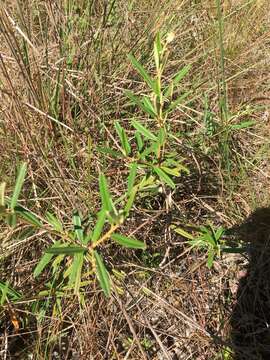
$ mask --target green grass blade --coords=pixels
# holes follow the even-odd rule
[[[17,223],[17,218],[16,214],[9,214],[6,219],[7,224],[12,227],[15,227]]]
[[[131,147],[128,140],[126,133],[124,129],[119,123],[117,120],[114,125],[115,125],[116,130],[120,139],[122,148],[123,150],[124,155],[127,156],[129,155],[131,151]]]
[[[156,141],[157,139],[157,137],[149,130],[136,120],[132,120],[132,126],[137,130],[146,138],[150,140]]]
[[[74,255],[69,276],[69,285],[73,286],[74,284],[74,293],[78,295],[79,291],[81,283],[81,275],[84,257],[84,254],[80,253],[79,253],[74,254]]]
[[[172,188],[174,189],[175,188],[175,184],[171,178],[162,170],[158,167],[154,167],[154,170],[159,177],[162,182],[164,182]]]
[[[112,201],[108,186],[107,180],[104,174],[102,173],[100,173],[99,178],[99,187],[102,204],[103,209],[104,209],[109,212],[115,212],[114,206]]]
[[[135,134],[136,141],[138,150],[140,152],[142,151],[144,146],[144,142],[141,135],[139,131],[136,131]]]
[[[25,161],[20,167],[16,181],[15,186],[11,200],[10,205],[11,210],[15,210],[14,209],[17,204],[17,203],[21,190],[26,174],[27,168],[27,164]]]
[[[129,248],[138,249],[146,249],[146,246],[144,242],[137,240],[136,239],[127,237],[120,234],[114,233],[111,237],[113,240],[122,246]]]
[[[147,96],[143,96],[142,101],[145,109],[150,116],[155,117],[157,116],[157,114],[153,105],[151,101]]]
[[[248,120],[250,121],[246,121],[239,123],[241,124],[234,124],[229,126],[231,130],[239,130],[251,127],[255,125],[256,123],[256,121],[252,120]]]
[[[176,86],[187,74],[190,70],[191,69],[191,65],[189,64],[185,66],[184,66],[175,76],[172,80],[172,84],[170,85],[165,89],[164,96],[167,97],[170,93],[171,86]]]
[[[41,222],[37,217],[35,214],[24,208],[20,206],[15,206],[14,210],[16,214],[32,225],[36,227],[42,227],[42,223]]]
[[[136,59],[131,53],[130,55],[129,53],[128,58],[131,62],[133,66],[141,76],[143,79],[152,90],[156,93],[156,87],[155,83],[147,72],[144,68]]]
[[[35,278],[38,277],[49,263],[53,257],[55,255],[50,253],[45,253],[42,257],[37,265],[34,270],[33,275]],[[51,248],[59,246],[60,242],[61,241],[58,241],[54,243]]]
[[[150,115],[150,116],[155,117],[155,112],[151,111],[151,109],[149,107],[145,106],[144,102],[141,101],[138,97],[130,91],[128,90],[126,90],[125,93],[126,96],[135,104],[142,110]]]
[[[138,167],[137,162],[136,164],[135,162],[131,164],[130,170],[128,178],[128,193],[129,195],[132,190],[134,186],[135,181],[137,173],[137,169]]]
[[[156,69],[159,70],[160,64],[160,55],[162,51],[162,48],[160,34],[158,33],[155,40],[154,45],[154,58],[156,66]]]
[[[8,281],[6,282],[0,282],[0,291],[2,294],[0,302],[0,305],[3,306],[8,297],[12,299],[14,301],[21,299],[21,294],[15,290],[10,286]]]
[[[76,253],[83,253],[87,252],[87,249],[83,247],[75,246],[69,246],[65,247],[52,247],[46,250],[46,253],[58,255],[60,254],[67,255],[72,255]]]
[[[83,243],[84,239],[83,229],[82,228],[81,217],[80,217],[78,212],[76,210],[73,215],[73,221],[74,229],[76,236],[79,241]]]
[[[187,232],[181,228],[174,228],[173,230],[178,234],[190,240],[194,240],[194,239],[193,235]]]
[[[106,212],[105,210],[101,210],[98,215],[97,221],[91,237],[91,240],[93,243],[97,241],[99,238],[102,232],[106,219]]]
[[[137,194],[138,189],[137,185],[136,187],[133,187],[129,194],[129,197],[125,206],[124,211],[125,215],[128,216],[130,209],[131,209],[135,199],[136,194]]]
[[[55,215],[49,212],[46,212],[46,219],[48,222],[53,228],[55,230],[58,232],[63,232],[63,226],[60,220],[58,219],[57,219]]]
[[[97,251],[94,251],[95,264],[96,264],[97,277],[99,281],[101,287],[105,295],[108,297],[110,296],[111,288],[110,280],[108,272],[105,266],[102,258]]]

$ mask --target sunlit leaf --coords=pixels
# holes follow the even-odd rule
[[[146,138],[150,140],[156,141],[157,139],[157,138],[150,130],[145,127],[139,122],[135,120],[132,120],[132,126],[137,130]]]
[[[46,212],[46,219],[48,222],[53,228],[55,230],[58,232],[63,232],[63,226],[60,220],[56,218],[56,216],[49,212]]]
[[[133,238],[127,237],[116,233],[111,236],[112,239],[121,245],[128,248],[141,249],[146,249],[146,246],[144,242],[137,240]]]
[[[98,214],[98,216],[96,224],[91,237],[91,240],[93,243],[97,241],[99,238],[102,232],[102,230],[104,226],[106,219],[106,210],[101,210]]]
[[[15,206],[14,211],[22,218],[32,225],[37,227],[41,227],[42,225],[41,221],[38,218],[35,214],[24,208],[20,206]]]
[[[162,170],[158,167],[155,167],[153,168],[156,173],[159,177],[162,182],[164,182],[172,188],[174,189],[175,188],[175,184],[171,178]]]
[[[128,140],[126,133],[124,129],[119,123],[117,120],[114,124],[119,137],[121,142],[121,144],[123,151],[124,155],[127,156],[129,155],[131,151],[131,147]]]
[[[97,277],[99,281],[101,287],[105,295],[108,297],[110,296],[111,288],[110,280],[108,272],[105,266],[102,258],[97,251],[94,251],[95,264],[96,264]]]
[[[88,250],[86,248],[77,246],[67,246],[65,247],[52,247],[46,250],[46,253],[58,255],[60,254],[67,255],[72,255],[76,253],[84,253]]]
[[[75,253],[73,259],[69,276],[69,285],[74,285],[74,293],[76,294],[80,293],[79,292],[81,281],[81,275],[84,257],[84,254],[80,253]]]
[[[115,211],[114,207],[109,190],[107,180],[104,174],[102,173],[100,173],[99,178],[99,188],[102,202],[102,206],[106,211],[111,212]]]
[[[192,240],[194,239],[193,235],[187,232],[181,228],[174,228],[174,231],[180,235],[188,239]]]
[[[256,123],[256,121],[252,120],[248,120],[250,121],[245,121],[239,124],[236,124],[230,125],[230,129],[233,130],[239,130],[251,127],[255,125]]]
[[[43,271],[45,268],[50,262],[54,255],[55,254],[49,253],[45,253],[42,257],[37,265],[34,270],[33,275],[35,278],[39,276]],[[58,241],[54,243],[51,248],[59,246],[60,242]]]
[[[147,72],[144,68],[136,59],[132,54],[129,54],[128,57],[132,64],[135,69],[136,69],[143,79],[154,92],[156,92],[156,90],[155,81],[151,79],[150,75]]]
[[[83,243],[84,239],[84,236],[82,227],[81,218],[78,212],[76,210],[73,215],[73,221],[74,229],[76,236],[79,241]]]
[[[15,185],[15,186],[12,197],[11,196],[10,208],[13,210],[17,203],[25,177],[26,176],[27,166],[26,162],[25,162],[20,166],[19,170]]]
[[[131,164],[130,170],[128,178],[128,195],[132,190],[134,185],[137,172],[137,166],[138,168],[137,162],[136,164],[135,162]]]

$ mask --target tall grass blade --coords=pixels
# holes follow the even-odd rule
[[[150,76],[144,68],[136,59],[131,53],[130,55],[129,53],[128,58],[131,62],[133,66],[141,76],[143,79],[152,90],[156,93],[156,86],[155,82]]]
[[[114,233],[111,237],[113,240],[122,246],[129,248],[138,249],[146,249],[146,246],[144,242],[137,240],[136,239],[127,237],[120,234]]]
[[[99,187],[102,203],[102,208],[109,212],[115,212],[114,206],[112,201],[108,186],[107,180],[104,174],[102,173],[100,173],[99,178]]]
[[[157,137],[149,130],[136,120],[132,120],[132,126],[137,130],[146,138],[150,140],[156,141],[157,139]]]
[[[106,210],[101,210],[98,215],[97,221],[95,227],[91,236],[91,241],[94,243],[98,240],[102,232],[106,219]]]
[[[175,188],[175,184],[171,178],[162,170],[158,167],[154,167],[154,170],[159,177],[162,182],[164,182],[172,188],[174,189]]]
[[[97,251],[94,251],[95,264],[96,264],[97,277],[99,281],[101,287],[106,297],[109,297],[111,292],[110,278],[109,277],[108,272],[105,266],[102,258]]]
[[[27,163],[25,162],[20,166],[19,170],[15,185],[15,186],[11,200],[10,205],[11,210],[15,210],[14,209],[17,204],[18,199],[25,179],[27,168]]]

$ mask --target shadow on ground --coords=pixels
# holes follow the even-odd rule
[[[270,360],[270,208],[260,208],[253,212],[244,223],[235,229],[238,236],[248,243],[249,255],[249,261],[246,273],[241,279],[239,284],[236,301],[231,318],[231,339],[234,352],[234,360]]]

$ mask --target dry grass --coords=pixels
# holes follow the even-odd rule
[[[128,130],[128,120],[135,116],[122,93],[125,88],[144,92],[143,85],[128,62],[126,55],[132,51],[152,71],[150,59],[153,40],[157,31],[174,31],[176,36],[171,46],[171,56],[166,76],[188,63],[192,63],[192,70],[181,86],[192,91],[192,100],[179,107],[170,122],[175,138],[174,149],[185,157],[192,174],[181,178],[172,197],[173,202],[169,214],[163,197],[142,199],[137,204],[126,226],[127,232],[147,241],[148,251],[144,254],[105,247],[104,252],[107,264],[116,270],[114,279],[119,291],[107,301],[93,280],[84,289],[84,301],[80,304],[75,296],[68,296],[57,302],[55,296],[37,301],[38,293],[43,290],[47,274],[36,281],[31,274],[50,239],[40,234],[25,234],[23,225],[12,231],[1,224],[1,277],[24,295],[21,300],[4,306],[1,311],[1,358],[6,359],[26,359],[29,354],[35,359],[197,359],[245,359],[257,352],[257,359],[268,359],[267,334],[256,350],[258,337],[253,336],[252,351],[234,335],[240,307],[252,314],[239,298],[238,281],[246,268],[252,273],[252,263],[238,255],[226,255],[216,261],[212,270],[205,268],[206,256],[200,252],[188,251],[183,239],[171,231],[171,223],[203,224],[210,221],[228,228],[241,223],[258,207],[269,206],[269,86],[269,25],[270,5],[268,0],[250,0],[224,1],[223,11],[224,25],[225,75],[231,124],[252,119],[256,121],[256,126],[233,133],[230,139],[230,177],[223,167],[218,135],[208,139],[204,134],[205,95],[215,121],[220,122],[219,100],[223,97],[219,86],[222,80],[216,6],[214,1],[169,0],[153,1],[38,1],[9,1],[1,3],[0,92],[0,174],[10,187],[14,182],[14,171],[21,159],[28,162],[29,171],[22,198],[28,207],[39,213],[51,210],[68,225],[73,209],[79,209],[87,219],[95,215],[100,206],[97,183],[98,172],[101,168],[110,178],[110,185],[116,197],[125,186],[125,172],[121,165],[98,153],[95,146],[102,144],[112,146],[114,135],[113,122],[120,119]],[[259,270],[255,273],[263,287],[267,287],[267,281]],[[15,320],[20,323],[17,330]],[[252,294],[247,301],[253,301]]]

